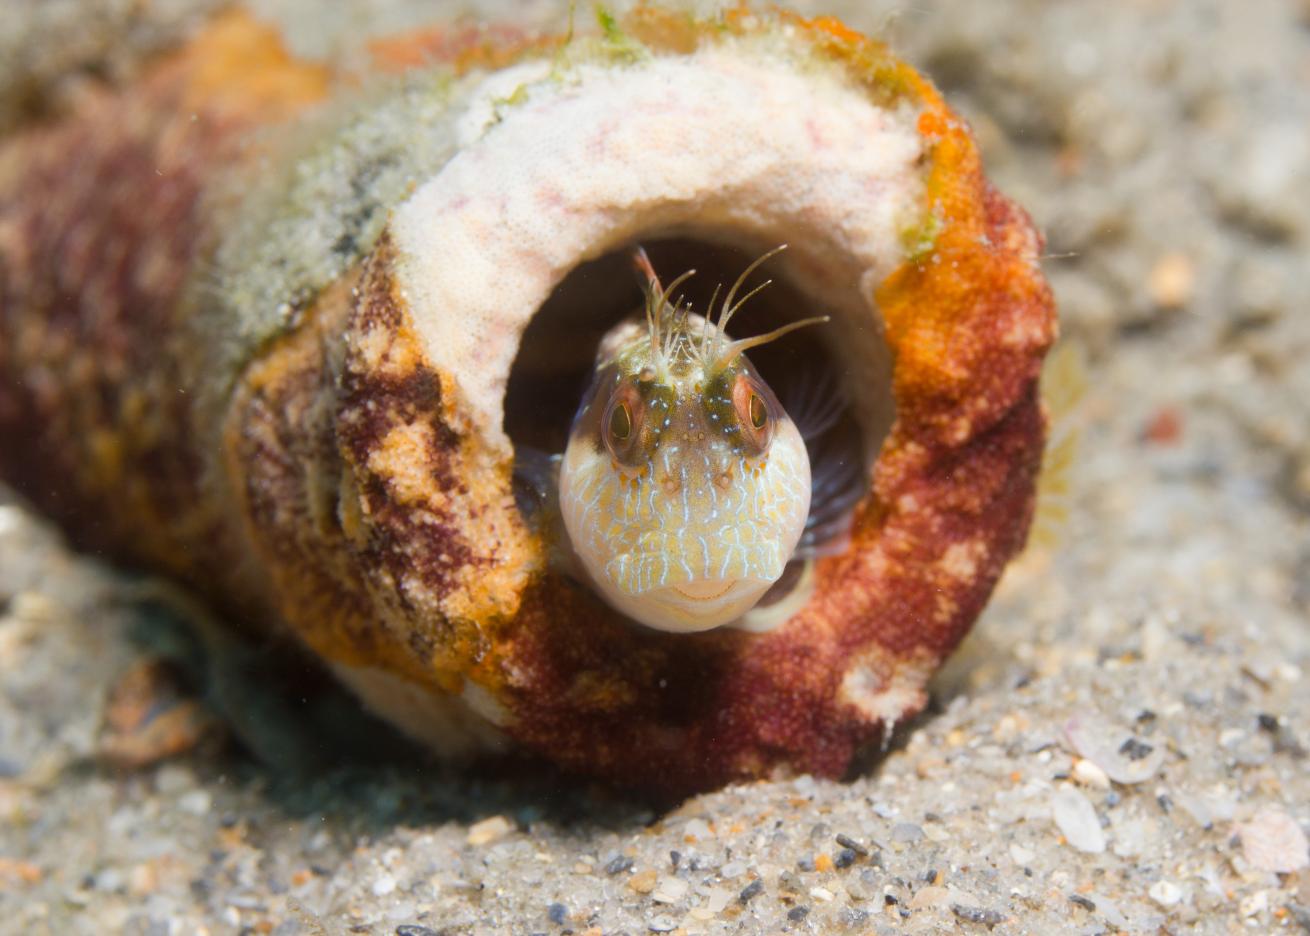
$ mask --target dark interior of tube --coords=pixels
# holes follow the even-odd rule
[[[633,244],[580,264],[565,277],[527,326],[508,379],[504,427],[514,446],[519,474],[530,475],[543,456],[563,452],[571,422],[591,379],[597,347],[605,333],[620,321],[642,311],[642,292],[631,260]],[[868,440],[849,403],[843,377],[845,370],[830,325],[814,325],[752,350],[747,354],[807,438],[814,478],[811,527],[801,547],[821,549],[843,525],[856,501],[866,492],[869,462],[881,439]],[[717,284],[725,291],[770,244],[752,252],[689,236],[642,240],[660,280],[666,283],[690,268],[698,272],[678,289],[695,312],[703,313]],[[794,320],[828,312],[788,282],[777,259],[765,263],[740,289],[739,296],[767,278],[774,281],[737,312],[728,330],[734,338],[760,334]]]

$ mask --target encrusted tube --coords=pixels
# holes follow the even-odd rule
[[[588,36],[515,38],[511,30],[458,39],[437,29],[375,45],[375,74],[364,77],[289,56],[274,32],[242,14],[227,15],[123,89],[87,100],[61,122],[28,130],[0,145],[0,477],[65,526],[78,543],[187,582],[247,630],[285,626],[375,711],[450,756],[524,746],[577,771],[671,795],[788,769],[840,776],[857,750],[924,705],[926,681],[965,633],[1028,532],[1045,433],[1036,378],[1056,331],[1052,299],[1037,267],[1041,244],[1027,217],[985,182],[972,136],[930,84],[876,43],[832,21],[738,10],[707,20],[645,6]],[[603,331],[633,309],[625,256],[644,242],[659,265],[685,261],[730,282],[747,259],[786,242],[770,266],[780,284],[758,314],[771,325],[828,316],[761,368],[774,385],[805,369],[826,374],[834,441],[811,448],[816,503],[827,497],[828,458],[857,480],[825,547],[793,562],[766,624],[670,634],[626,619],[568,561],[557,527],[527,507],[520,486],[531,448],[558,453],[569,422],[549,400],[570,395],[574,359],[587,367]]]

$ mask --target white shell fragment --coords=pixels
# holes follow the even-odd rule
[[[1160,880],[1151,886],[1148,893],[1152,900],[1162,907],[1171,907],[1179,903],[1182,897],[1182,890],[1175,884],[1166,880]]]
[[[1111,782],[1107,774],[1094,762],[1089,759],[1084,758],[1077,761],[1073,769],[1073,776],[1076,781],[1085,786],[1104,790],[1110,788]]]
[[[1052,819],[1069,844],[1078,851],[1089,853],[1100,853],[1105,851],[1106,839],[1095,810],[1084,794],[1072,787],[1063,787],[1055,792],[1052,799]]]
[[[1250,822],[1238,824],[1237,832],[1241,839],[1244,857],[1249,864],[1256,869],[1280,873],[1289,873],[1310,867],[1310,845],[1304,832],[1296,820],[1285,812],[1275,808],[1266,808],[1257,813]]]
[[[467,843],[472,846],[479,846],[486,845],[499,840],[514,830],[514,824],[505,816],[497,815],[476,823],[470,827],[467,836]]]
[[[1128,785],[1142,783],[1155,775],[1163,764],[1165,752],[1163,747],[1138,738],[1128,731],[1113,727],[1095,716],[1087,715],[1075,715],[1064,724],[1064,736],[1079,755],[1096,765],[1113,782]]]

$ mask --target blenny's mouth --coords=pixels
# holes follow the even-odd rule
[[[687,599],[692,601],[703,602],[715,601],[727,595],[737,583],[738,579],[728,579],[726,580],[711,580],[672,586],[673,590]]]
[[[691,632],[709,629],[720,625],[743,614],[756,604],[769,583],[752,579],[734,578],[703,580],[682,585],[662,587],[648,592],[646,597],[664,609],[664,629],[676,631]]]

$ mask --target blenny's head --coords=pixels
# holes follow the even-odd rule
[[[823,318],[793,322],[768,334],[732,341],[725,330],[735,311],[767,282],[738,300],[737,291],[752,271],[781,247],[755,260],[727,293],[716,324],[712,302],[704,318],[670,296],[693,270],[662,288],[643,251],[637,251],[636,262],[646,279],[645,321],[628,321],[612,329],[600,346],[594,379],[575,418],[560,472],[560,507],[574,550],[603,596],[622,613],[659,630],[686,632],[704,630],[733,621],[749,610],[781,575],[803,532],[810,504],[810,465],[803,439],[773,393],[744,355],[743,351]]]

